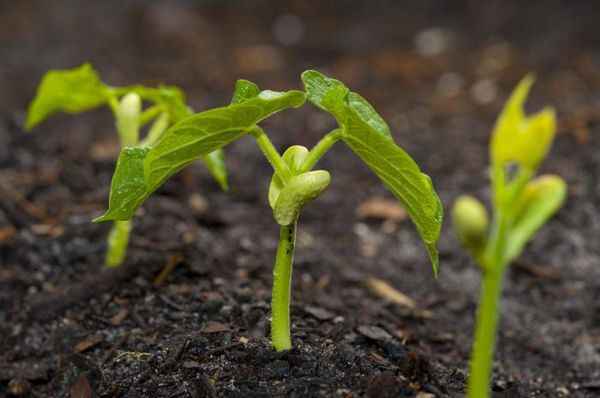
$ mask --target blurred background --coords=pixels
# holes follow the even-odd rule
[[[108,84],[179,85],[187,94],[190,104],[196,111],[228,103],[237,78],[251,79],[267,90],[301,89],[300,72],[314,68],[339,79],[368,99],[389,123],[394,136],[432,178],[447,211],[457,195],[468,192],[488,202],[487,147],[492,125],[511,88],[528,72],[538,77],[526,108],[533,111],[550,104],[558,110],[559,126],[555,146],[542,171],[561,174],[569,184],[569,202],[554,221],[543,231],[508,276],[497,366],[497,391],[526,396],[540,390],[546,396],[592,396],[600,387],[600,213],[600,140],[597,127],[600,120],[600,1],[455,1],[329,0],[313,1],[57,0],[0,1],[0,279],[0,330],[6,333],[4,363],[44,358],[63,352],[63,345],[51,343],[44,352],[45,333],[62,333],[76,340],[99,325],[77,321],[69,327],[43,319],[25,327],[10,307],[77,282],[83,273],[100,270],[106,227],[87,222],[102,210],[119,145],[109,113],[105,108],[79,116],[57,114],[28,136],[22,132],[27,107],[44,72],[90,62]],[[361,216],[357,209],[374,198],[391,197],[365,167],[341,144],[322,163],[332,173],[334,184],[325,195],[307,209],[300,228],[295,300],[301,308],[307,303],[344,316],[351,331],[356,325],[375,324],[406,332],[408,344],[429,356],[437,377],[459,392],[463,386],[479,284],[479,272],[459,246],[447,221],[441,239],[441,279],[432,278],[425,253],[411,225],[388,208],[375,207]],[[252,287],[257,300],[268,301],[275,231],[265,199],[271,170],[252,141],[244,138],[227,149],[232,190],[223,195],[202,166],[197,164],[166,185],[138,226],[144,232],[133,238],[131,260],[161,265],[170,250],[182,251],[186,267],[174,275],[176,285],[197,284],[198,274],[213,282],[198,287],[189,303],[212,289],[228,298],[235,289]],[[308,106],[273,117],[264,124],[279,149],[294,144],[312,145],[335,124],[329,117]],[[354,282],[370,274],[387,281],[434,314],[426,319],[393,309],[359,289]],[[133,303],[149,301],[143,280],[121,286]],[[56,221],[46,228],[43,219],[14,202],[21,196]],[[116,311],[112,295],[99,296],[93,314]],[[87,307],[84,301],[66,318],[84,320]],[[165,332],[163,343],[194,329],[193,321],[187,330]],[[113,341],[104,330],[105,342],[94,355],[103,356]],[[157,343],[128,342],[151,351]],[[265,331],[265,324],[255,321],[249,329]],[[180,293],[168,290],[164,294],[177,302]],[[210,214],[197,215],[207,201]],[[0,372],[4,384],[14,375]],[[226,288],[223,281],[239,281]],[[122,372],[117,366],[105,372]]]

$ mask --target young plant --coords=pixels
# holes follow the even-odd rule
[[[476,199],[470,196],[462,196],[455,203],[452,212],[453,221],[459,239],[481,267],[483,283],[477,317],[468,386],[468,396],[472,398],[489,397],[492,363],[496,340],[500,297],[505,272],[508,266],[523,250],[526,244],[563,204],[566,193],[566,184],[559,176],[545,175],[534,178],[540,164],[548,154],[555,134],[555,113],[550,107],[528,117],[524,115],[523,106],[533,81],[532,76],[527,76],[518,85],[507,102],[495,125],[490,148],[493,216],[491,224],[485,207]]]
[[[96,220],[129,220],[141,204],[168,178],[189,164],[247,134],[253,137],[274,170],[267,198],[273,210],[273,215],[280,228],[276,259],[273,274],[271,339],[276,351],[291,349],[289,306],[292,268],[297,222],[301,211],[310,201],[321,195],[331,181],[328,170],[312,170],[325,153],[338,141],[343,141],[370,167],[406,208],[425,244],[437,275],[438,253],[435,246],[440,230],[442,218],[442,207],[428,176],[422,173],[417,165],[408,154],[394,143],[387,125],[366,100],[351,91],[340,81],[328,78],[315,71],[307,71],[302,76],[306,92],[290,90],[286,92],[261,91],[257,85],[245,80],[238,80],[231,105],[202,112],[178,122],[165,133],[152,148],[135,147],[122,149],[113,179],[108,211]],[[301,106],[307,98],[319,108],[332,113],[340,126],[324,136],[310,151],[302,146],[294,145],[280,155],[258,123],[276,112]]]
[[[139,85],[120,87],[109,86],[102,82],[91,65],[87,63],[70,70],[53,70],[46,73],[38,88],[36,97],[30,105],[25,126],[26,130],[31,130],[52,114],[61,111],[72,114],[81,113],[107,104],[114,116],[121,147],[151,147],[172,124],[193,114],[192,110],[185,104],[185,96],[179,88],[171,86],[161,86],[157,88],[151,88]],[[115,221],[108,235],[105,262],[106,266],[112,267],[120,265],[125,258],[131,229],[131,221]],[[227,189],[227,177],[221,150],[217,150],[202,157],[214,177],[223,189]],[[140,129],[151,123],[145,138],[140,139]],[[142,100],[150,104],[146,109],[142,111]]]

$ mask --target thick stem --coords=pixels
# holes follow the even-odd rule
[[[489,269],[484,272],[483,277],[483,282],[480,301],[477,315],[476,330],[475,334],[471,360],[468,388],[468,398],[483,398],[489,396],[490,390],[492,364],[494,356],[499,314],[499,305],[504,273],[502,268],[497,264],[490,264],[491,268],[496,268],[496,270]]]
[[[122,264],[126,256],[130,233],[131,231],[131,221],[115,221],[112,226],[107,238],[107,250],[105,260],[105,265],[108,267],[115,267]]]
[[[249,132],[255,137],[257,143],[264,154],[275,171],[284,182],[286,182],[291,178],[291,174],[289,168],[273,145],[264,131],[260,127],[256,126]]]
[[[277,352],[291,349],[292,347],[290,332],[290,313],[289,315],[292,267],[296,235],[296,230],[297,222],[293,222],[292,224],[280,227],[279,240],[277,250],[276,261],[273,273],[272,305],[271,337],[273,346]]]
[[[323,137],[312,149],[307,157],[304,161],[299,171],[299,174],[310,171],[323,156],[342,136],[342,130],[338,129],[335,129]]]

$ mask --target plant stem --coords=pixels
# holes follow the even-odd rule
[[[273,273],[272,306],[271,337],[273,346],[277,352],[292,349],[290,330],[290,313],[289,315],[292,266],[296,236],[296,230],[297,222],[295,221],[289,225],[280,227],[279,240],[277,250],[276,260]]]
[[[165,112],[158,116],[150,128],[145,138],[140,144],[142,146],[151,146],[155,144],[162,135],[168,128],[169,118],[168,114]]]
[[[498,321],[499,315],[499,304],[504,273],[504,269],[497,264],[489,264],[490,267],[485,270],[483,274],[483,283],[481,293],[481,297],[478,310],[474,343],[472,353],[468,386],[468,398],[483,398],[489,396],[490,390],[492,364],[494,355]]]
[[[313,148],[310,152],[307,157],[304,161],[299,171],[299,174],[310,171],[322,157],[342,136],[342,129],[335,129],[323,137]]]
[[[471,359],[468,387],[468,398],[483,398],[489,396],[491,380],[491,372],[495,349],[499,314],[499,305],[505,269],[505,245],[508,226],[507,218],[501,209],[496,215],[488,251],[484,254],[482,266],[483,272],[482,285],[476,323],[476,327]]]
[[[107,250],[105,258],[105,265],[108,267],[115,267],[121,265],[126,255],[131,229],[131,221],[115,221],[112,225],[107,238]]]
[[[291,178],[291,174],[289,168],[266,134],[260,127],[256,126],[249,132],[255,137],[257,143],[264,154],[275,171],[284,182],[286,182]]]

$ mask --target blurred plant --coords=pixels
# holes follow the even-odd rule
[[[96,108],[102,105],[108,105],[114,116],[121,147],[135,147],[148,148],[154,145],[170,125],[194,113],[185,103],[185,96],[179,88],[171,86],[162,86],[151,88],[139,85],[120,87],[109,86],[102,82],[90,64],[86,63],[76,68],[68,70],[52,70],[46,73],[38,87],[37,94],[29,107],[25,128],[30,130],[42,122],[49,116],[59,111],[75,114]],[[128,221],[116,221],[109,232],[105,262],[106,266],[113,267],[122,264],[126,254],[132,222]],[[212,174],[223,189],[227,189],[227,177],[222,150],[217,150],[203,157]],[[140,139],[140,129],[152,122],[144,139]],[[142,110],[142,100],[151,104],[146,110]]]
[[[374,171],[406,208],[426,246],[436,274],[438,266],[438,253],[435,247],[442,221],[442,207],[428,176],[422,173],[417,165],[408,154],[394,143],[387,125],[366,100],[351,91],[340,81],[327,78],[316,71],[307,71],[302,76],[306,91],[290,91],[284,92],[262,91],[252,82],[239,79],[230,105],[205,111],[182,120],[166,131],[152,148],[141,147],[123,148],[113,178],[108,211],[95,221],[114,220],[129,220],[141,204],[168,178],[199,158],[218,149],[247,134],[252,135],[274,170],[268,196],[275,220],[281,225],[273,276],[271,337],[274,348],[279,351],[291,349],[289,309],[292,267],[297,223],[301,210],[312,200],[321,195],[330,182],[330,174],[324,170],[312,170],[318,161],[337,141],[342,140]],[[257,124],[271,115],[282,110],[301,106],[307,98],[316,106],[331,113],[340,126],[324,136],[311,151],[300,145],[290,147],[281,156],[265,133]]]
[[[454,227],[461,242],[480,265],[483,273],[483,283],[477,317],[468,388],[468,397],[480,398],[489,396],[492,361],[496,340],[500,297],[504,275],[508,265],[522,252],[526,244],[563,204],[566,193],[566,184],[559,176],[545,175],[534,178],[539,165],[547,155],[554,137],[556,124],[554,112],[550,107],[528,117],[524,115],[523,106],[533,81],[532,76],[527,76],[520,82],[511,95],[497,121],[493,132],[490,151],[492,165],[493,217],[491,224],[485,207],[476,199],[470,196],[462,196],[455,202],[452,212]]]

